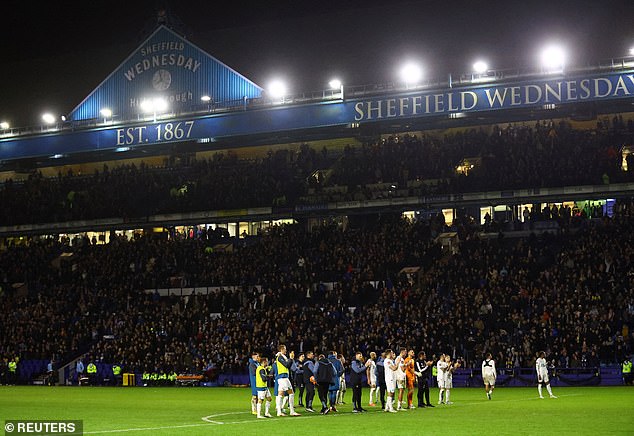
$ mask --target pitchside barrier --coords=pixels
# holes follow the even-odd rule
[[[623,378],[620,365],[608,365],[595,368],[554,368],[550,370],[552,386],[614,386],[623,384]],[[496,382],[496,386],[513,387],[523,387],[536,385],[536,376],[534,368],[513,368],[511,369],[499,369]],[[195,383],[187,383],[187,385],[218,386],[237,386],[250,384],[248,374],[233,374],[221,373],[211,379],[203,377]],[[38,360],[27,360],[19,363],[18,368],[19,381],[23,384],[31,384],[46,372],[46,361]],[[454,387],[479,387],[483,385],[480,369],[461,368],[454,371],[453,382]],[[112,365],[104,363],[97,363],[98,371],[94,383],[98,385],[108,385],[113,380]],[[141,373],[126,373],[128,386],[143,385]],[[70,379],[70,384],[76,384],[77,380]],[[436,386],[436,380],[432,379],[432,386]],[[66,384],[61,379],[59,383]]]
[[[556,368],[551,371],[551,385],[556,386],[614,386],[623,384],[623,379],[620,367],[615,365],[596,368]],[[514,368],[498,370],[498,376],[496,382],[496,386],[517,387],[535,386],[537,382],[535,368]],[[453,387],[482,387],[483,383],[480,369],[470,369],[466,368],[456,370],[453,375]],[[208,384],[215,386],[232,385],[247,385],[249,380],[247,375],[234,375],[221,373],[216,381]],[[436,381],[433,377],[432,386],[436,386]]]

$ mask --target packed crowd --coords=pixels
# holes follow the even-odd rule
[[[283,204],[299,195],[306,179],[316,165],[329,165],[322,162],[322,155],[305,145],[298,151],[281,150],[269,153],[267,157],[250,160],[239,159],[233,154],[218,153],[209,159],[180,161],[166,160],[165,166],[157,168],[144,165],[123,165],[113,168],[104,165],[101,171],[97,170],[91,175],[60,172],[56,178],[46,178],[38,171],[23,182],[5,181],[0,188],[0,224],[41,223],[116,217],[135,218],[162,213],[166,213],[264,206]]]
[[[568,122],[540,122],[502,127],[474,128],[445,134],[431,133],[390,137],[341,150],[315,149],[306,144],[295,150],[281,149],[259,159],[238,159],[235,154],[218,153],[208,160],[167,160],[164,167],[125,165],[115,168],[105,167],[91,175],[69,173],[50,179],[36,172],[23,182],[6,180],[0,187],[0,225],[8,225],[119,217],[130,219],[163,213],[199,211],[265,206],[291,206],[328,201],[345,201],[397,195],[415,196],[489,190],[605,184],[632,180],[633,171],[622,171],[622,147],[634,142],[634,122],[615,117],[590,130],[573,129]],[[390,187],[383,192],[373,193],[374,186],[385,183]],[[634,156],[630,153],[628,168],[634,169]]]
[[[99,333],[103,330],[104,315],[109,311],[123,310],[121,306],[126,304],[126,296],[115,288],[86,283],[84,273],[76,274],[71,264],[62,260],[65,255],[72,254],[67,247],[51,239],[31,242],[28,246],[18,246],[0,252],[0,298],[4,310],[0,314],[0,335],[4,338],[0,343],[0,356],[23,359],[52,359],[62,361],[76,356],[78,352],[85,351],[101,337]]]
[[[324,227],[308,233],[298,226],[283,226],[246,243],[235,242],[234,251],[208,253],[204,241],[188,240],[157,241],[147,237],[113,240],[107,245],[71,247],[51,239],[11,248],[0,254],[1,300],[6,310],[0,313],[0,356],[61,361],[87,351],[91,360],[120,364],[135,371],[198,372],[208,371],[243,372],[251,349],[271,356],[280,342],[297,351],[334,349],[348,357],[353,350],[370,351],[406,346],[461,358],[467,366],[477,365],[487,351],[503,366],[532,366],[535,350],[544,349],[559,367],[589,366],[621,361],[634,347],[634,231],[634,203],[622,202],[616,205],[614,217],[586,220],[575,230],[526,238],[481,239],[471,228],[460,228],[461,240],[457,254],[444,253],[431,236],[430,223],[386,218],[354,228]],[[144,292],[176,274],[186,275],[189,286],[217,285],[223,287],[204,295],[162,297]],[[419,278],[398,273],[405,266],[423,266]]]
[[[532,188],[596,184],[628,180],[627,175],[620,171],[622,160],[620,150],[622,146],[631,143],[634,132],[634,127],[631,122],[626,126],[618,117],[613,120],[614,129],[575,130],[566,122],[537,122],[533,125],[509,125],[505,127],[494,126],[489,130],[475,128],[448,134],[441,137],[424,134],[420,136],[391,137],[374,144],[369,144],[357,149],[349,148],[345,150],[344,156],[331,179],[332,183],[351,186],[373,183],[393,182],[400,186],[407,186],[410,180],[438,180],[438,185],[433,190],[440,193],[503,189]],[[457,172],[456,168],[466,161],[469,166]]]

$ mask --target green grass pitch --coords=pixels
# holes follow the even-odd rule
[[[0,390],[0,420],[30,419],[37,420],[81,419],[84,423],[84,435],[247,435],[273,432],[277,435],[319,434],[335,434],[340,435],[384,433],[396,434],[497,435],[634,435],[634,388],[612,387],[553,388],[557,399],[538,399],[537,388],[498,388],[489,402],[482,388],[457,388],[452,390],[452,404],[389,414],[368,406],[369,413],[351,414],[351,390],[346,393],[345,400],[348,404],[341,406],[338,413],[324,416],[304,412],[303,408],[297,408],[303,416],[257,420],[250,412],[250,390],[246,388],[133,388],[2,386]],[[366,404],[369,392],[366,387],[363,394]],[[437,400],[437,389],[432,389],[431,396]],[[319,402],[317,397],[313,406],[318,410]]]

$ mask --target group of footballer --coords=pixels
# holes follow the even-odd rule
[[[439,388],[438,404],[452,405],[451,390],[453,386],[453,373],[461,366],[460,361],[453,361],[450,355],[442,354],[436,361],[427,359],[424,351],[415,354],[414,350],[401,348],[398,355],[391,349],[386,349],[378,358],[376,352],[371,352],[367,361],[361,352],[357,352],[351,364],[350,381],[353,388],[353,413],[366,412],[361,403],[362,374],[370,388],[369,407],[376,407],[380,400],[384,412],[396,413],[410,409],[432,407],[429,396],[429,380],[434,374]],[[343,367],[344,359],[332,350],[327,357],[322,354],[317,357],[311,352],[301,353],[296,361],[293,350],[287,357],[286,345],[280,345],[273,361],[254,351],[249,362],[249,371],[252,394],[250,411],[259,418],[271,418],[270,408],[273,398],[269,390],[269,382],[273,379],[277,417],[286,416],[285,409],[287,402],[290,416],[300,416],[295,410],[293,380],[300,390],[299,403],[308,412],[315,412],[312,403],[317,388],[322,405],[321,414],[336,412],[336,404],[342,404],[346,385]],[[486,397],[491,400],[497,376],[495,361],[489,352],[481,365]],[[550,398],[555,398],[550,385],[544,351],[538,353],[536,363],[539,397],[543,399],[542,386],[546,387]],[[417,406],[412,403],[416,384],[418,388]],[[304,388],[306,386],[306,405],[302,404]]]

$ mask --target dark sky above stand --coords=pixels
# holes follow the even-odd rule
[[[175,29],[201,48],[263,87],[273,78],[284,78],[292,92],[324,89],[331,78],[337,75],[347,86],[394,81],[404,60],[419,61],[427,78],[440,78],[452,73],[469,72],[475,59],[484,58],[491,68],[502,69],[528,67],[537,63],[540,47],[553,41],[565,46],[569,53],[568,65],[586,65],[627,54],[634,45],[634,0],[436,1],[392,0],[290,1],[286,0],[250,2],[240,1],[133,0],[33,2],[11,0],[3,2],[0,25],[0,118],[16,126],[40,125],[40,116],[45,110],[60,114],[70,112],[148,37],[156,27],[158,9],[167,9]]]

